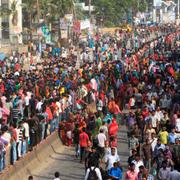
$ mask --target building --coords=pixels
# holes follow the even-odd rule
[[[170,23],[175,23],[176,21],[176,3],[174,1],[170,0],[154,0],[153,5],[153,22],[161,23],[165,24]]]
[[[22,8],[21,3],[22,5],[22,0],[0,0],[1,11],[3,12],[4,9],[10,9],[8,10],[15,12],[12,14],[10,13],[6,15],[1,15],[0,20],[0,44],[8,44],[12,43],[17,44],[17,43],[21,44],[22,42]],[[11,5],[15,5],[15,9],[11,9],[14,7]]]
[[[175,23],[176,19],[179,17],[179,13],[178,2],[180,2],[180,0],[147,0],[148,6],[148,13],[150,14],[151,18],[152,21],[156,23]]]

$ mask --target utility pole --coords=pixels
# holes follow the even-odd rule
[[[179,8],[180,4],[180,0],[178,0],[178,5],[177,3],[178,8],[177,6],[178,10],[177,8],[178,12],[177,15],[179,16],[177,16],[179,20],[180,16],[179,18],[180,12],[180,6]]]
[[[36,1],[37,5],[37,14],[38,22],[38,26],[39,28],[40,18],[40,7],[39,0]],[[42,51],[41,46],[42,48],[41,42],[41,40],[38,34],[38,47],[40,55],[41,56]]]
[[[91,20],[91,0],[89,0],[89,16]]]

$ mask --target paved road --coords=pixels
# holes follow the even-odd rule
[[[58,149],[55,150],[54,154],[48,157],[45,157],[46,159],[44,163],[34,171],[32,173],[33,177],[34,175],[35,180],[43,180],[52,179],[55,171],[59,171],[61,174],[61,179],[64,180],[82,180],[84,176],[85,171],[84,170],[84,166],[78,162],[80,161],[76,159],[74,155],[74,149],[63,146]],[[122,126],[121,128],[120,126],[118,141],[119,141],[118,146],[118,150],[121,160],[123,166],[125,170],[127,166],[128,151],[127,134],[126,126]]]

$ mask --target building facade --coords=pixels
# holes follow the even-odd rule
[[[9,9],[11,13],[5,15],[1,15],[0,20],[0,43],[3,44],[8,44],[12,43],[17,44],[17,43],[21,44],[22,42],[22,8],[21,3],[22,5],[22,0],[0,0],[1,11],[3,12],[4,9]],[[14,10],[12,6],[13,5],[15,5],[16,8]]]

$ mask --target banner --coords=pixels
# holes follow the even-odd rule
[[[61,18],[60,21],[60,28],[63,30],[67,30],[68,29],[68,25],[65,19],[63,18]]]
[[[42,35],[45,39],[46,43],[51,43],[51,28],[45,25],[44,25],[41,27]],[[38,30],[38,33],[40,33],[40,30]]]
[[[64,18],[67,24],[72,27],[73,25],[73,14],[66,14]]]
[[[73,26],[73,14],[67,14],[63,17],[65,18],[60,18],[60,25],[61,29],[66,30],[68,29],[68,26],[71,27]]]
[[[81,30],[90,28],[90,20],[84,20],[82,21],[81,22],[80,28]]]
[[[66,30],[61,30],[61,38],[63,39],[67,39],[68,37],[68,31]]]

